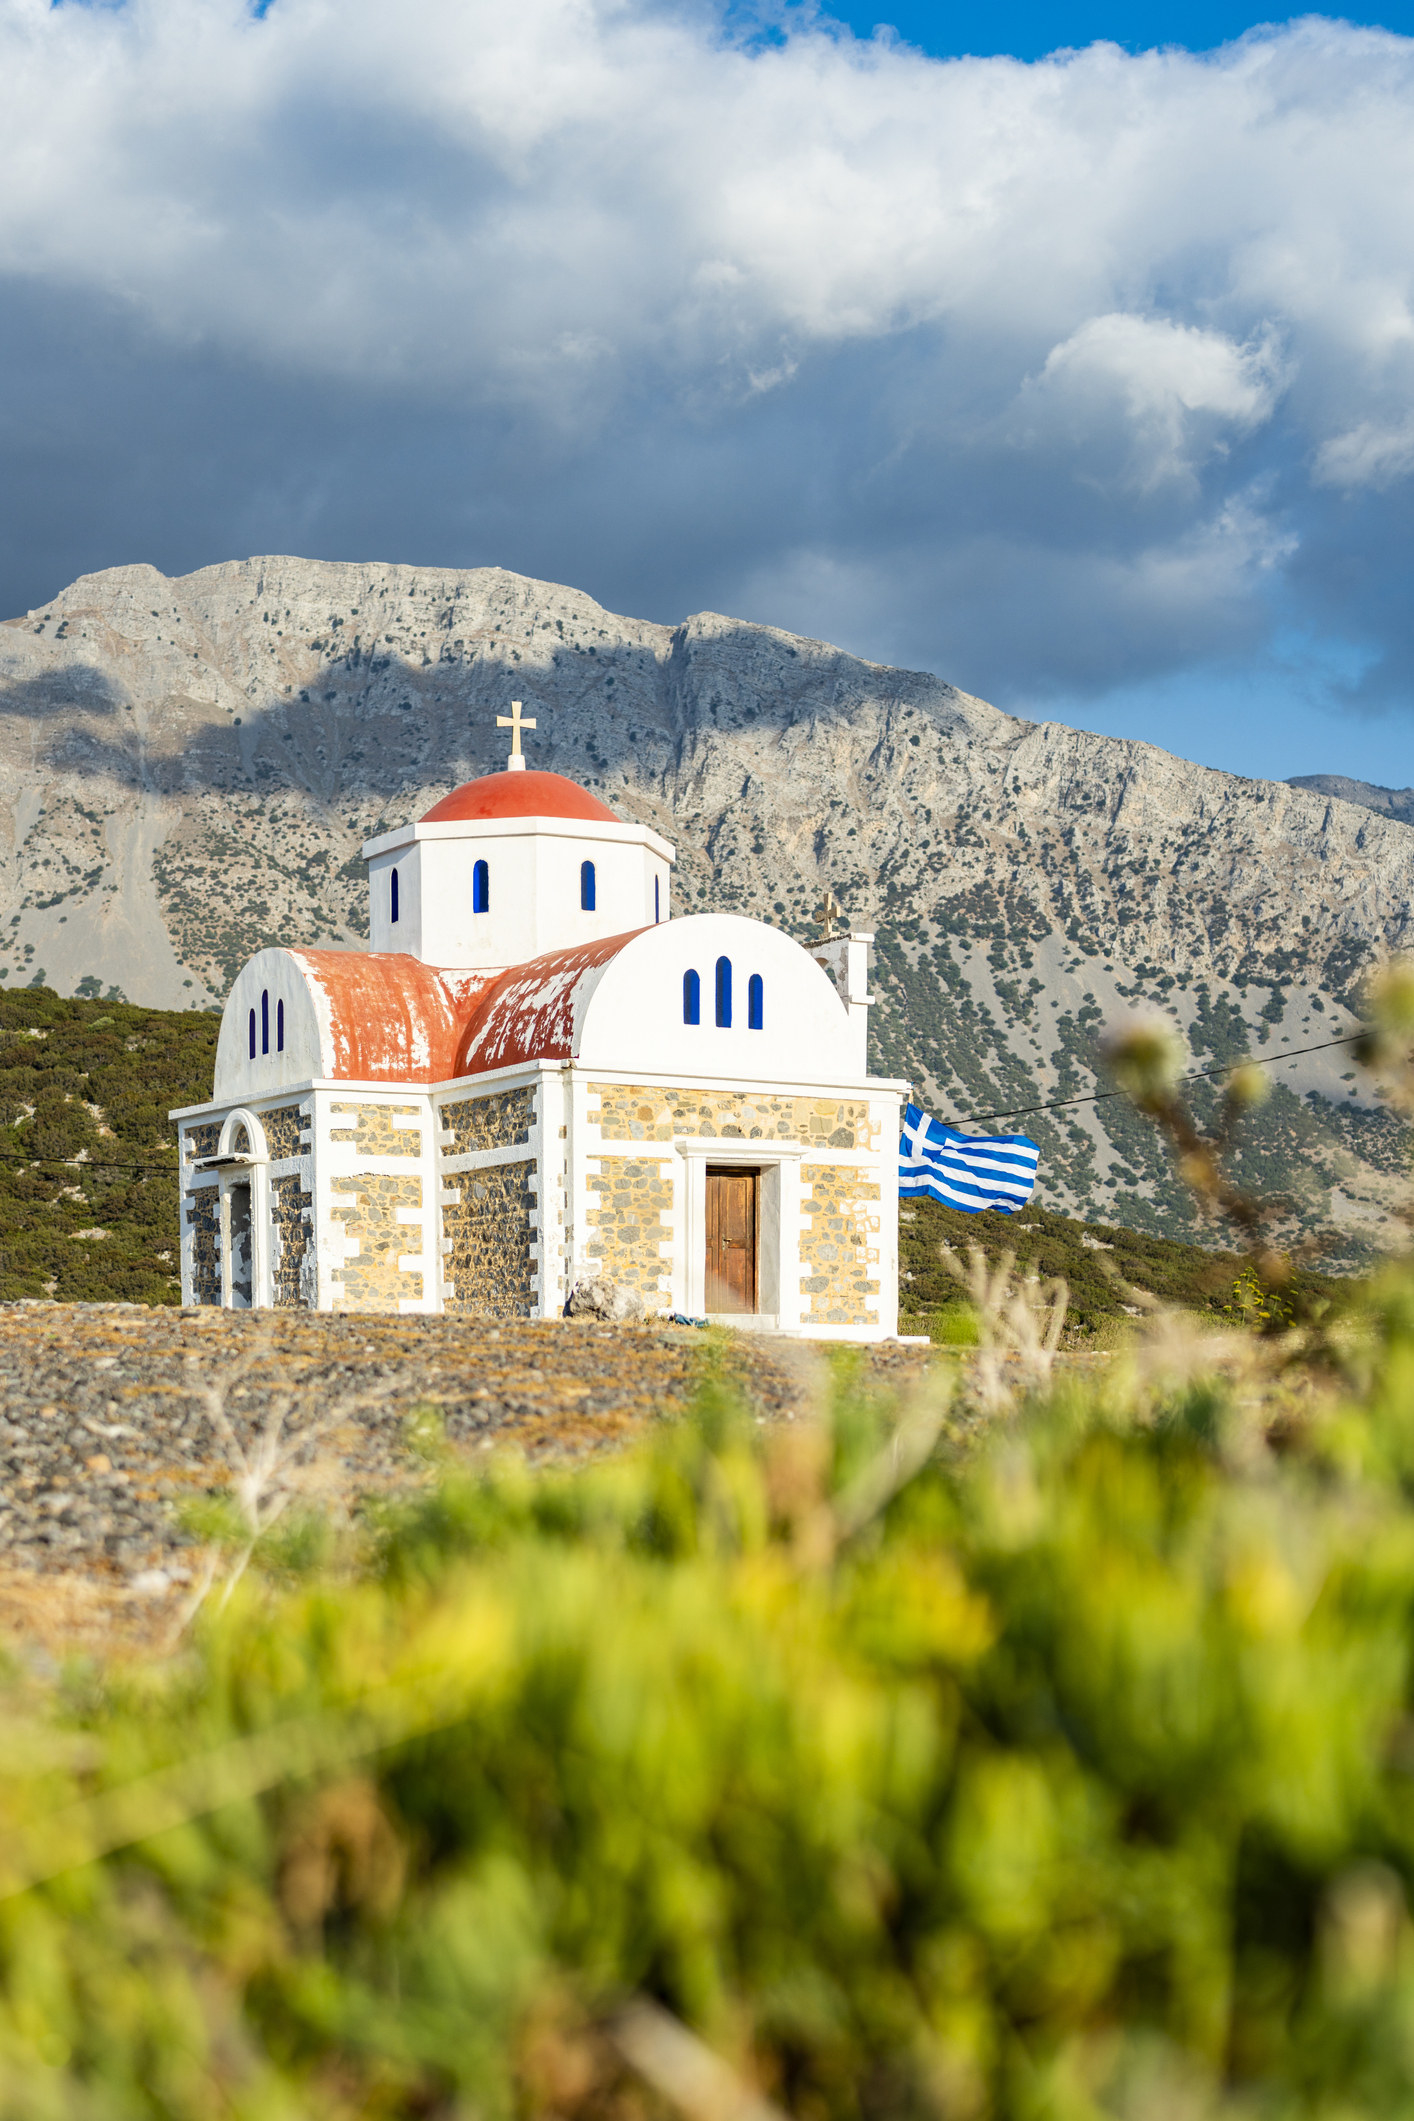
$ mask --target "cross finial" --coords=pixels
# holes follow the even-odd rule
[[[517,700],[511,702],[512,712],[510,716],[497,715],[497,726],[512,729],[512,747],[507,770],[525,770],[525,761],[521,751],[520,739],[522,730],[537,728],[536,718],[524,718],[521,713],[522,703]]]
[[[822,904],[817,908],[814,917],[823,932],[825,938],[829,939],[835,924],[842,910],[836,901],[832,892],[827,886]]]

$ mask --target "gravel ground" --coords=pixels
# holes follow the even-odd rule
[[[578,1460],[626,1442],[649,1421],[683,1411],[705,1369],[707,1338],[695,1328],[603,1326],[579,1321],[497,1323],[453,1318],[179,1311],[132,1304],[0,1304],[0,1634],[69,1645],[148,1632],[135,1609],[178,1602],[202,1561],[180,1506],[251,1476],[293,1488],[321,1507],[346,1515],[360,1499],[426,1481],[428,1424],[459,1454],[512,1446],[533,1462]],[[810,1401],[820,1357],[807,1345],[743,1335],[727,1339],[724,1359],[764,1418],[791,1418]],[[895,1346],[868,1351],[867,1364],[881,1377],[916,1375],[928,1351]]]

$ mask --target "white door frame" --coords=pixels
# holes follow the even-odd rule
[[[674,1218],[673,1288],[676,1305],[688,1316],[705,1316],[706,1165],[735,1165],[760,1170],[758,1276],[758,1312],[724,1315],[725,1322],[742,1329],[789,1331],[800,1328],[800,1170],[805,1151],[801,1144],[776,1141],[699,1137],[673,1144],[680,1165],[677,1190],[680,1207]]]
[[[231,1212],[230,1194],[234,1185],[247,1184],[250,1190],[251,1310],[273,1307],[272,1233],[268,1142],[257,1115],[245,1108],[237,1108],[224,1119],[217,1156],[233,1160],[220,1169],[221,1305],[234,1309],[232,1283]],[[239,1128],[245,1127],[250,1151],[237,1153],[233,1146]]]

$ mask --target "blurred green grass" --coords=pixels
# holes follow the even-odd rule
[[[685,2077],[678,2097],[644,2085],[611,2035],[624,2004],[650,1997],[781,2109],[796,2116],[1383,2117],[1414,2109],[1414,1718],[1414,1283],[1397,1273],[1373,1295],[1366,1333],[1345,1371],[1230,1333],[1222,1360],[1176,1325],[1137,1354],[982,1422],[947,1364],[903,1407],[841,1354],[816,1420],[762,1425],[712,1379],[688,1422],[664,1425],[649,1448],[569,1474],[502,1462],[473,1479],[445,1454],[433,1489],[335,1539],[290,1527],[169,1658],[109,1669],[78,1664],[52,1687],[10,1669],[0,1754],[0,2114],[16,2117],[632,2116],[705,2111]],[[908,1436],[935,1439],[911,1478]]]

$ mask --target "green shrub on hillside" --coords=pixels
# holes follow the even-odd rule
[[[993,1263],[1009,1250],[1023,1267],[1031,1265],[1042,1278],[1064,1277],[1070,1293],[1070,1326],[1073,1334],[1088,1335],[1124,1315],[1134,1289],[1162,1301],[1225,1317],[1233,1309],[1235,1289],[1245,1270],[1244,1255],[1225,1249],[1212,1250],[1111,1225],[1082,1222],[1033,1204],[1014,1216],[993,1210],[971,1215],[925,1199],[900,1203],[901,1312],[905,1314],[904,1330],[926,1330],[925,1323],[943,1308],[958,1305],[962,1292],[940,1256],[944,1245],[963,1263],[970,1247],[978,1246]],[[1292,1275],[1288,1289],[1297,1298],[1347,1303],[1355,1292],[1351,1283],[1302,1268]]]
[[[176,1145],[167,1110],[209,1098],[219,1019],[211,1012],[154,1010],[111,1001],[62,998],[46,989],[0,993],[0,1300],[51,1295],[66,1300],[179,1301]]]
[[[0,1788],[10,1892],[0,1903],[0,2114],[17,2117],[558,2116],[575,2121],[712,2108],[681,2056],[648,2095],[624,2059],[621,2011],[649,1997],[786,2112],[805,2117],[1323,2117],[1379,2121],[1414,2108],[1414,1700],[1414,1288],[1387,1291],[1364,1388],[1290,1381],[1241,1335],[1223,1371],[1172,1334],[1101,1384],[1067,1385],[987,1429],[958,1404],[911,1480],[927,1412],[864,1402],[844,1360],[822,1421],[763,1429],[710,1390],[696,1416],[639,1454],[574,1473],[446,1473],[427,1497],[380,1520],[362,1550],[286,1589],[293,1548],[199,1629],[192,1652],[160,1669],[75,1678],[53,1708],[13,1681]]]

